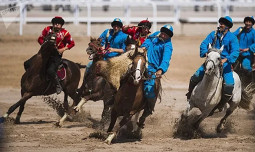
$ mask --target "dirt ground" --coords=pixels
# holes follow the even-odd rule
[[[92,133],[97,132],[95,125],[99,121],[103,106],[102,101],[94,102],[90,101],[84,105],[85,116],[91,119],[82,119],[77,122],[66,122],[62,128],[57,128],[53,125],[59,118],[56,112],[43,101],[42,97],[34,97],[27,101],[21,120],[21,124],[17,125],[10,123],[0,124],[3,131],[1,135],[3,145],[0,146],[0,151],[37,152],[42,152],[46,151],[53,152],[63,151],[67,152],[88,151],[186,151],[200,152],[209,151],[222,151],[253,152],[255,148],[255,112],[238,109],[231,115],[228,121],[226,129],[223,133],[219,134],[215,133],[215,128],[224,114],[217,114],[216,116],[208,118],[201,124],[203,131],[202,137],[195,139],[186,140],[178,138],[174,138],[175,125],[182,112],[186,106],[186,93],[190,77],[201,64],[204,60],[199,58],[199,46],[205,35],[187,36],[181,36],[181,34],[174,36],[172,40],[174,49],[169,70],[162,79],[163,89],[163,95],[162,102],[156,104],[155,112],[147,119],[145,128],[143,130],[143,136],[141,140],[131,139],[117,140],[111,145],[105,144],[102,140],[88,137]],[[39,46],[36,41],[38,35],[18,36],[6,34],[1,36],[0,43],[0,115],[4,114],[12,104],[16,103],[20,97],[20,79],[24,71],[23,66],[23,62],[34,54],[39,50]],[[80,36],[75,36],[76,47],[64,53],[64,58],[84,64],[88,63],[87,56],[85,53],[89,38]],[[15,118],[17,110],[9,116]],[[60,94],[57,98],[62,99],[64,94]]]

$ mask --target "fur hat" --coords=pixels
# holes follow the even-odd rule
[[[119,18],[115,18],[111,24],[112,27],[116,25],[122,28],[123,24],[121,20]]]
[[[227,26],[227,27],[232,28],[233,25],[232,18],[228,16],[224,16],[226,17],[221,17],[218,22],[221,23],[222,23]]]
[[[143,20],[137,25],[140,26],[145,26],[149,28],[150,30],[151,26],[151,22],[150,22],[147,20]]]
[[[170,37],[174,36],[173,35],[173,27],[169,24],[164,25],[162,28],[161,26],[160,32],[164,32],[165,33]]]
[[[64,25],[65,22],[63,18],[59,16],[55,16],[51,21],[52,24],[58,23],[62,25]]]
[[[244,23],[247,21],[251,21],[254,26],[254,22],[255,23],[253,16],[248,16],[244,18]]]

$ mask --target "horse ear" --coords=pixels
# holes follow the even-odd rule
[[[219,50],[220,55],[222,51],[223,51],[224,47],[224,46],[223,44]]]
[[[212,49],[211,43],[209,43],[209,45],[208,49]]]
[[[100,38],[96,39],[101,43],[102,39]]]

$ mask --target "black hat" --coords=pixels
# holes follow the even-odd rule
[[[222,17],[219,19],[219,23],[223,23],[225,25],[230,28],[232,28],[233,24],[232,19],[228,16],[224,16],[226,17]]]
[[[140,26],[145,26],[149,28],[150,30],[151,26],[151,23],[147,20],[143,20],[137,25]]]
[[[54,17],[51,21],[52,24],[58,23],[62,25],[64,25],[65,22],[63,18],[59,16]]]
[[[253,16],[248,16],[244,18],[244,23],[247,21],[251,21],[254,26],[254,21],[255,23]]]
[[[165,33],[170,37],[174,36],[173,35],[173,27],[169,24],[164,25],[162,28],[161,26],[160,32],[164,32]]]
[[[122,28],[123,24],[121,20],[119,18],[115,18],[111,24],[112,27],[116,25]]]

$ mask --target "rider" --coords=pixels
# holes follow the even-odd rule
[[[126,44],[127,34],[123,33],[121,29],[123,25],[122,21],[118,18],[116,18],[111,22],[112,29],[107,29],[100,35],[99,39],[103,40],[101,41],[102,49],[105,50],[106,54],[104,55],[104,59],[106,60],[110,58],[115,57],[120,55],[126,51]],[[84,79],[87,77],[91,66],[93,62],[92,61],[88,63],[85,74],[84,75]],[[111,99],[108,103],[109,105],[113,104],[113,99]]]
[[[69,32],[63,28],[61,27],[63,26],[65,22],[63,18],[59,16],[56,16],[51,20],[52,26],[48,26],[44,28],[41,35],[39,36],[38,41],[38,42],[41,46],[44,42],[45,36],[46,38],[48,34],[52,33],[56,33],[56,40],[57,52],[50,58],[49,65],[47,70],[47,74],[48,74],[50,78],[56,86],[56,90],[57,94],[61,93],[62,89],[61,85],[60,84],[59,79],[57,75],[57,70],[59,65],[60,65],[63,52],[67,50],[70,50],[75,44]]]
[[[99,38],[102,40],[101,43],[101,44],[107,52],[104,57],[106,59],[117,56],[125,52],[125,47],[126,47],[125,43],[127,36],[127,34],[123,33],[121,29],[123,27],[123,23],[122,22],[119,18],[115,18],[111,24],[112,28],[113,29],[107,29],[101,34]]]
[[[230,28],[232,28],[233,24],[231,17],[227,16],[223,17],[221,17],[218,22],[220,23],[218,30],[214,31],[211,32],[202,42],[200,46],[200,57],[202,58],[207,56],[209,43],[213,45],[211,46],[220,49],[222,45],[224,48],[221,54],[221,63],[223,66],[223,77],[224,81],[223,88],[223,95],[221,99],[220,103],[217,107],[220,111],[226,103],[231,99],[234,86],[234,82],[233,73],[231,67],[231,66],[237,59],[239,55],[239,46],[238,41],[235,35],[230,32]],[[186,94],[188,101],[195,86],[201,81],[203,77],[205,72],[205,68],[203,64],[195,73],[191,78],[190,80],[188,93]]]
[[[141,46],[151,32],[149,31],[151,27],[151,22],[150,22],[147,20],[143,20],[137,25],[139,26],[131,25],[133,24],[127,25],[122,27],[122,31],[127,34],[131,36],[132,38],[132,39],[136,40],[139,46]]]
[[[126,46],[125,42],[127,38],[127,34],[123,33],[121,29],[123,25],[122,21],[118,18],[115,18],[111,24],[112,28],[113,29],[107,29],[100,35],[99,39],[102,39],[101,44],[103,47],[102,49],[106,51],[106,53],[104,56],[104,58],[105,60],[109,58],[117,56],[125,52],[125,48]],[[87,66],[85,76],[86,76],[92,64],[92,62],[89,62]]]
[[[255,31],[252,26],[254,25],[254,20],[253,16],[248,16],[244,18],[244,27],[240,27],[232,34],[236,35],[239,41],[240,49],[240,55],[242,58],[242,68],[250,75],[252,68],[251,66],[253,57],[253,52],[255,52]]]
[[[154,111],[155,104],[157,99],[156,97],[155,90],[155,78],[161,78],[161,77],[168,69],[173,49],[172,45],[171,38],[173,35],[173,28],[170,24],[166,24],[158,31],[150,35],[141,46],[141,47],[145,47],[147,51],[148,65],[147,69],[148,73],[151,77],[151,79],[145,81],[144,84],[144,92],[146,104],[144,111],[140,119],[139,120],[139,127],[143,127],[145,119],[148,116]]]

